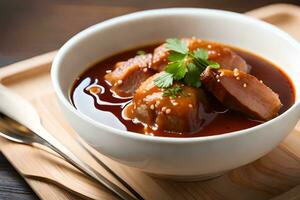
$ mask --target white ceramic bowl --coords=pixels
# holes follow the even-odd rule
[[[217,10],[185,8],[174,8],[139,12],[119,17],[97,24],[79,33],[69,40],[59,51],[53,63],[51,74],[54,88],[57,94],[63,113],[81,137],[101,153],[124,164],[153,174],[179,178],[194,178],[205,177],[216,174],[235,168],[253,161],[269,152],[281,142],[293,128],[300,117],[300,103],[299,99],[300,83],[300,45],[287,34],[273,26],[258,20],[240,14]],[[199,38],[222,42],[248,50],[264,57],[281,67],[290,76],[296,87],[296,103],[287,111],[281,115],[261,125],[251,128],[222,135],[193,138],[173,138],[153,137],[115,129],[96,121],[75,109],[70,103],[69,92],[75,78],[92,64],[115,53],[134,47],[159,41],[172,37],[190,37],[195,36]]]

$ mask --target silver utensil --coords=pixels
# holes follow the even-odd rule
[[[84,145],[79,138],[76,141],[78,142],[80,146],[84,148],[93,159],[99,164],[117,180],[125,187],[139,200],[143,200],[144,198],[136,191],[125,181],[119,176],[111,169],[96,156],[91,152],[89,148]]]
[[[95,181],[101,184],[110,191],[114,194],[121,199],[126,200],[137,200],[135,198],[118,186],[106,178],[94,169],[90,167],[76,156],[68,149],[52,136],[41,124],[39,116],[34,108],[25,100],[5,87],[0,84],[0,97],[1,101],[0,105],[0,109],[2,120],[3,129],[0,135],[12,141],[20,143],[33,145],[34,144],[40,144],[48,147],[57,153],[68,162],[89,177]],[[31,132],[30,136],[26,137],[29,134],[24,134],[24,138],[21,134],[18,134],[18,131],[23,132]]]
[[[1,113],[0,114],[0,136],[6,138],[6,139],[17,143],[29,145],[33,146],[40,145],[45,146],[51,149],[52,149],[50,145],[35,134],[29,129],[14,120],[7,116]],[[98,164],[99,164],[122,184],[138,199],[143,199],[131,186],[120,177],[104,163],[97,157],[83,144],[82,143],[79,138],[76,141],[93,157]]]

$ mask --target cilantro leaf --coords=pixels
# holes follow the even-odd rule
[[[185,75],[187,71],[186,65],[184,61],[183,60],[179,60],[181,61],[174,62],[170,64],[166,67],[165,71],[173,75],[173,77],[175,80],[179,80],[183,78],[184,78]]]
[[[141,50],[140,50],[135,53],[138,55],[145,55],[147,53],[145,51]]]
[[[174,62],[182,60],[187,56],[184,54],[173,51],[171,51],[168,57],[168,60],[172,62]]]
[[[198,66],[199,67],[204,71],[208,65],[207,61],[199,58],[194,58],[194,64]]]
[[[200,48],[196,49],[193,53],[193,56],[195,60],[195,61],[199,66],[203,68],[210,67],[214,69],[216,69],[220,68],[220,65],[216,62],[208,60],[208,54],[207,50]]]
[[[159,77],[158,76],[155,80],[154,78],[154,83],[157,87],[164,88],[170,87],[173,83],[173,75],[167,72],[162,73]]]
[[[180,86],[176,85],[176,86],[168,88],[164,90],[163,95],[164,96],[176,97],[180,92],[181,94],[183,90]]]
[[[209,57],[207,49],[199,48],[194,51],[190,51],[186,42],[176,38],[171,39],[167,39],[166,44],[166,48],[170,50],[168,58],[169,63],[165,69],[164,73],[154,80],[155,85],[161,88],[165,88],[166,94],[163,95],[173,95],[173,93],[177,91],[171,87],[173,85],[173,81],[181,81],[187,85],[194,87],[200,87],[201,85],[200,76],[203,71],[208,67],[215,69],[221,68],[217,62],[215,62],[208,60]]]
[[[180,40],[176,38],[171,38],[166,40],[166,48],[173,51],[178,52],[176,53],[186,54],[190,51],[189,50],[187,46],[187,44]]]
[[[207,60],[208,58],[208,54],[207,50],[200,48],[196,49],[193,53],[193,56],[197,59]]]
[[[184,83],[190,86],[195,87],[197,88],[201,86],[200,75],[202,72],[202,70],[194,64],[193,63],[189,63],[187,66],[188,70],[188,72],[187,72],[185,77],[184,78]]]
[[[219,69],[220,67],[219,63],[211,61],[207,61],[208,65],[208,67],[215,69]]]

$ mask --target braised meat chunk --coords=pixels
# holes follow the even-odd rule
[[[249,72],[251,68],[246,62],[243,58],[229,48],[224,46],[217,43],[215,43],[193,38],[184,38],[180,40],[185,43],[191,52],[199,48],[205,49],[208,51],[209,59],[210,60],[217,62],[220,64],[221,68],[233,70],[235,68],[239,69],[239,70],[244,72],[249,73]],[[163,71],[167,65],[168,63],[169,50],[166,46],[166,42],[156,48],[154,51],[153,56],[153,62],[151,68],[157,71]]]
[[[277,116],[280,109],[282,105],[278,95],[262,82],[255,77],[249,74],[247,74],[236,69],[232,71],[223,69],[217,70],[213,70],[208,67],[201,76],[201,80],[206,89],[207,89],[224,105],[233,110],[239,111],[256,119],[263,120],[265,121],[273,118]]]
[[[139,86],[140,84],[154,73],[149,67],[151,64],[152,58],[152,54],[147,54],[143,55],[140,55],[130,59],[128,61],[118,62],[115,66],[114,70],[111,72],[105,75],[105,79],[112,87],[111,86],[111,91],[112,91],[119,96],[124,97],[128,97],[132,96],[135,91]]]
[[[240,71],[247,73],[249,73],[251,68],[242,57],[241,57],[229,48],[220,46],[215,44],[215,45],[210,46],[212,47],[211,50],[207,51],[209,52],[209,59],[219,63],[222,69],[227,69],[232,70],[236,68],[237,69]]]
[[[194,132],[199,130],[203,126],[209,122],[215,117],[215,113],[210,110],[206,97],[203,90],[183,85],[184,84],[176,83],[170,88],[166,89],[158,88],[153,82],[154,79],[158,77],[162,73],[158,73],[143,82],[134,95],[132,104],[131,117],[149,126],[154,129],[165,130],[171,132]]]
[[[163,44],[154,49],[153,56],[153,58],[151,68],[155,70],[156,71],[160,72],[164,70],[168,63],[169,50],[166,48],[166,44]]]

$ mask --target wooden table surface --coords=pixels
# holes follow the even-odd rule
[[[300,0],[294,0],[279,1],[275,0],[254,0],[250,1],[224,0],[148,0],[141,1],[135,0],[53,0],[0,0],[0,66],[4,66],[33,56],[57,49],[69,38],[81,30],[91,25],[112,17],[140,10],[168,7],[199,7],[223,9],[239,12],[244,12],[273,3],[290,3],[300,5]],[[0,200],[12,199],[29,200],[38,199],[32,191],[3,156],[0,152]]]

